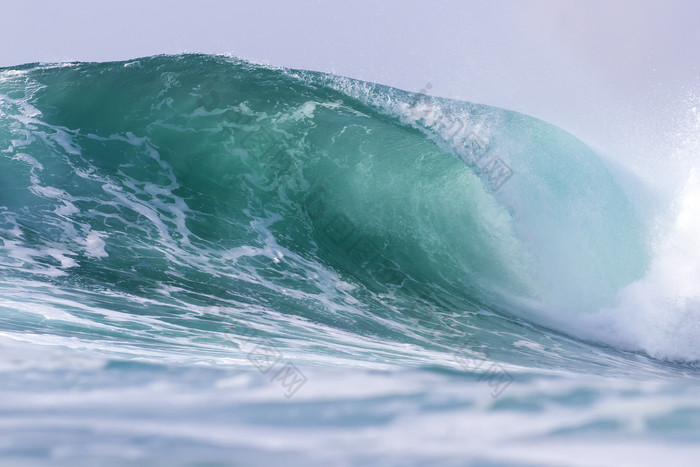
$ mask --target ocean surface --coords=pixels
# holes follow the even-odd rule
[[[696,465],[700,449],[700,248],[700,182],[692,170],[673,204],[661,215],[651,216],[621,183],[622,176],[585,143],[554,125],[508,110],[414,93],[326,74],[276,68],[228,57],[184,54],[109,63],[32,64],[0,69],[0,466],[229,466],[248,465],[533,466]]]

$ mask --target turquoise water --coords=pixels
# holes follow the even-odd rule
[[[432,97],[330,75],[273,68],[225,57],[180,54],[115,63],[34,64],[0,70],[0,359],[0,455],[3,465],[656,465],[672,454],[676,465],[688,465],[700,451],[700,403],[695,282],[696,184],[691,175],[677,216],[662,239],[596,153],[573,136],[545,122],[502,109]]]

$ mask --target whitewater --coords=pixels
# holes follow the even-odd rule
[[[431,96],[428,87],[416,93],[328,74],[279,68],[222,56],[185,54],[106,63],[31,64],[0,69],[0,427],[0,458],[5,465],[660,465],[672,453],[675,465],[692,465],[700,451],[699,321],[700,293],[700,176],[691,166],[666,210],[649,211],[626,182],[625,175],[585,142],[555,125],[510,110]],[[677,151],[690,161],[697,155],[700,118]]]

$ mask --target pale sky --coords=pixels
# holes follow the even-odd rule
[[[365,1],[340,2],[311,0],[233,1],[124,0],[120,1],[36,0],[29,2],[6,2],[2,7],[0,67],[30,62],[77,60],[96,61],[119,60],[162,53],[195,52],[224,53],[283,66],[325,71],[417,91],[430,81],[433,93],[517,110],[556,123],[585,140],[613,151],[629,150],[629,132],[639,133],[639,139],[650,133],[672,131],[674,117],[659,118],[655,113],[684,113],[683,100],[700,90],[700,1],[601,0]],[[652,141],[638,144],[647,147]]]

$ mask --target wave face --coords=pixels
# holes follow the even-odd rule
[[[78,416],[61,450],[69,460],[81,442],[80,429],[104,427],[122,448],[136,448],[142,438],[170,449],[173,460],[186,461],[194,451],[178,443],[214,443],[213,461],[230,446],[215,436],[195,436],[203,417],[221,417],[216,407],[237,409],[228,426],[242,460],[271,459],[269,451],[321,452],[328,445],[341,450],[342,434],[374,428],[380,435],[368,445],[368,459],[382,459],[382,446],[399,435],[386,424],[402,413],[375,401],[407,391],[415,396],[416,423],[428,422],[442,397],[449,421],[456,424],[479,398],[511,393],[503,407],[492,401],[485,410],[549,410],[527,383],[559,374],[598,375],[601,382],[577,388],[555,386],[561,400],[616,401],[625,405],[662,396],[663,389],[611,386],[606,378],[626,374],[638,379],[660,374],[672,379],[694,367],[655,361],[643,356],[668,357],[633,342],[615,351],[619,332],[598,332],[600,321],[583,331],[584,317],[617,305],[624,288],[643,279],[652,262],[647,227],[596,153],[574,137],[547,123],[502,109],[442,99],[318,73],[276,69],[225,57],[181,55],[99,64],[29,65],[0,71],[0,314],[4,349],[15,359],[4,371],[27,389],[26,367],[51,386],[31,394],[65,403],[56,416]],[[119,402],[124,410],[142,415],[79,416],[69,408],[68,388],[87,395],[123,385],[145,403]],[[572,426],[555,417],[548,429],[565,437],[586,431],[627,434],[626,415],[599,414]],[[21,436],[49,437],[57,420],[45,422],[28,401],[16,415],[34,426],[12,436],[10,453],[33,452]],[[358,409],[357,418],[328,412],[322,387],[332,387],[341,367],[345,386],[366,387],[366,393],[345,394],[336,387],[337,411]],[[314,442],[292,438],[284,427],[334,427]],[[277,449],[246,434],[268,426],[279,434]],[[278,404],[277,396],[291,398],[312,418],[305,422]],[[197,414],[166,406],[180,397],[193,401]],[[489,460],[536,454],[520,446]],[[125,451],[94,454],[118,464]],[[137,435],[132,430],[144,419],[154,422]],[[485,441],[494,448],[507,442],[498,435]],[[328,460],[323,455],[299,458],[301,463]],[[544,436],[554,453],[561,438]],[[234,400],[222,395],[223,388],[236,388]],[[97,398],[92,409],[105,409],[109,404]],[[191,429],[168,430],[173,420]],[[287,423],[270,418],[282,409]],[[484,388],[461,395],[454,388]],[[582,334],[603,346],[576,339]],[[149,459],[146,447],[134,456]],[[691,361],[695,355],[672,355]]]

